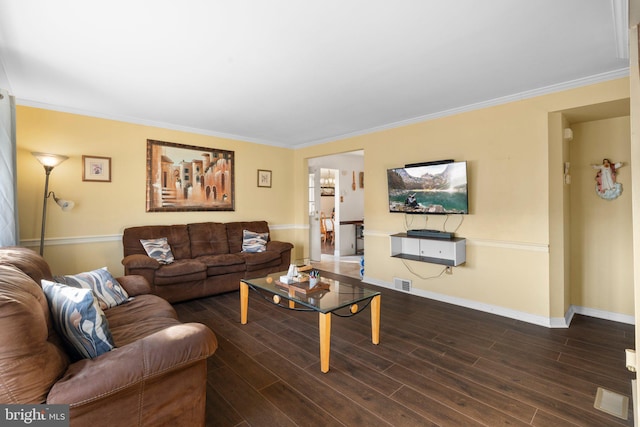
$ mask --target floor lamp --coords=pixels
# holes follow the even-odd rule
[[[32,154],[44,167],[46,176],[44,192],[43,205],[42,221],[40,241],[40,249],[39,254],[43,256],[45,229],[46,217],[47,199],[52,196],[57,204],[61,207],[63,211],[70,211],[74,206],[74,202],[56,198],[54,191],[53,193],[48,191],[49,180],[49,176],[54,167],[55,167],[64,161],[69,157],[60,155],[36,152],[32,152]]]

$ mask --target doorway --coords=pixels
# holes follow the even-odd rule
[[[336,242],[339,242],[337,235],[337,229],[336,224],[339,224],[340,213],[339,210],[339,205],[336,201],[336,177],[339,173],[338,169],[321,168],[320,171],[320,225],[321,253],[327,255],[335,256],[337,247]]]
[[[311,261],[317,268],[359,278],[359,266],[363,253],[363,241],[356,241],[355,223],[362,223],[364,219],[364,183],[362,178],[364,174],[364,150],[343,153],[308,159],[309,177],[309,251]],[[333,225],[333,232],[326,235],[320,227],[323,218]]]
[[[339,229],[340,207],[337,202],[336,191],[339,193],[340,186],[337,177],[339,170],[315,166],[310,164],[308,170],[309,229],[310,261],[321,262],[323,254],[329,256],[340,256],[336,249],[339,245],[340,234]]]

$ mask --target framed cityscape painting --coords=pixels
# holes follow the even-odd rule
[[[234,191],[234,152],[220,149],[193,146],[175,143],[152,140],[147,140],[146,212],[202,211],[233,211],[235,198]]]

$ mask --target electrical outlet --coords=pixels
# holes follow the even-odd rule
[[[447,266],[445,270],[445,273],[450,275],[453,274],[453,270],[451,266]]]

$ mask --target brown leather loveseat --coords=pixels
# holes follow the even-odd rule
[[[174,225],[155,225],[126,228],[123,233],[124,265],[126,275],[132,274],[144,276],[150,284],[152,292],[171,302],[176,302],[238,290],[240,279],[261,277],[271,273],[287,270],[291,261],[292,243],[271,240],[267,221],[250,221],[225,223],[209,222]],[[165,238],[168,242],[173,258],[171,263],[164,264],[149,256],[141,241]],[[249,252],[243,249],[244,230],[255,233],[266,233],[266,245],[258,252]]]
[[[142,276],[130,276],[116,279],[129,295],[128,301],[103,311],[116,348],[92,358],[77,358],[58,331],[54,313],[41,285],[42,278],[51,282],[53,278],[47,262],[32,250],[24,248],[0,248],[0,404],[68,404],[71,426],[117,426],[204,425],[205,416],[207,359],[217,348],[216,336],[208,327],[197,323],[180,323],[172,306],[163,299],[149,293],[149,286]]]

